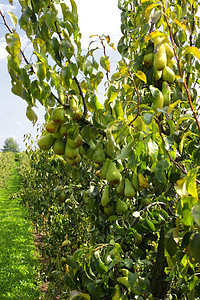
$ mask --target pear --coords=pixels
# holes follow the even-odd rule
[[[145,65],[149,66],[153,65],[154,56],[153,52],[148,52],[150,53],[145,54],[143,60]]]
[[[116,190],[119,195],[124,196],[125,181],[125,180],[126,179],[122,178],[119,184],[120,185],[118,185]]]
[[[56,139],[61,139],[62,137],[62,136],[59,131],[52,133],[52,136]]]
[[[164,99],[164,103],[163,106],[166,107],[164,106],[169,106],[171,99],[171,90],[169,85],[165,80],[162,84],[162,91]]]
[[[54,142],[53,147],[52,147],[55,154],[62,155],[65,153],[65,146],[66,144],[64,140],[62,139],[56,139]]]
[[[81,136],[80,134],[74,139],[70,139],[72,138],[67,137],[67,143],[73,148],[79,148],[82,144],[83,141]]]
[[[135,191],[131,183],[127,177],[125,180],[125,183],[124,196],[130,199],[132,199],[135,195]]]
[[[67,121],[67,117],[65,115],[65,111],[64,107],[60,106],[56,107],[53,111],[51,115],[51,119],[55,122],[61,124],[65,123]]]
[[[66,122],[62,124],[61,125],[59,129],[59,133],[62,135],[60,136],[67,136],[67,130],[69,126],[69,124],[70,123]]]
[[[132,178],[131,182],[135,190],[138,191],[140,189],[138,181],[138,177],[136,173],[134,172],[132,176]]]
[[[167,59],[167,66],[171,68],[174,64],[174,59]]]
[[[78,106],[74,106],[73,108],[72,106],[73,113],[73,117],[71,118],[75,121],[79,121],[80,120],[82,116],[82,112],[80,108]]]
[[[110,199],[109,198],[109,185],[106,185],[103,192],[101,200],[101,204],[103,207],[107,207],[109,203]]]
[[[128,210],[127,204],[123,201],[118,198],[116,202],[116,209],[118,213],[123,214]]]
[[[67,143],[66,142],[65,151],[65,156],[69,159],[74,159],[78,156],[79,152],[78,148],[73,148]]]
[[[47,134],[41,137],[38,141],[38,145],[40,149],[45,150],[49,150],[52,146],[53,144],[55,139],[54,138],[50,133],[47,133]]]
[[[163,80],[168,82],[169,83],[173,83],[175,79],[175,74],[174,72],[170,67],[166,66],[163,70],[162,74],[162,78]]]
[[[159,37],[158,37],[154,39],[154,60],[153,64],[155,69],[159,71],[162,70],[163,70],[167,63],[167,59],[166,52],[164,44],[160,43],[162,42],[162,39]]]
[[[121,175],[121,174],[117,168],[115,164],[115,163],[110,161],[106,175],[106,180],[110,183],[114,185],[115,184],[119,184],[122,176]]]
[[[119,284],[116,284],[115,287],[115,291],[112,297],[112,300],[120,300],[121,298],[121,292]]]
[[[159,71],[154,68],[153,71],[153,79],[154,81],[158,81],[162,76],[162,71],[163,70]]]
[[[106,179],[106,176],[108,168],[110,162],[111,161],[107,158],[101,170],[100,169],[99,177],[104,180]]]
[[[167,57],[167,59],[171,59],[174,55],[174,51],[173,51],[172,47],[169,47],[171,46],[167,43],[164,44]]]
[[[104,213],[109,216],[113,215],[115,212],[115,207],[113,206],[107,206],[109,207],[104,207]]]
[[[138,180],[140,188],[148,188],[148,183],[146,177],[145,177],[141,174],[138,175]]]
[[[152,97],[153,102],[152,106],[153,110],[157,112],[157,108],[162,109],[163,107],[164,102],[164,98],[162,93],[158,88],[157,91],[154,95],[154,97]]]
[[[103,148],[103,144],[101,142],[99,143],[98,143],[95,150],[93,154],[93,161],[98,164],[102,164],[105,160],[106,159],[105,154],[105,152]]]
[[[71,166],[74,166],[78,164],[81,160],[81,156],[78,154],[76,158],[72,159],[66,158],[67,163]]]
[[[60,124],[55,122],[52,120],[51,120],[47,123],[46,128],[46,130],[50,133],[54,133],[58,131]]]

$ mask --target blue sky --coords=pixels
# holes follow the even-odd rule
[[[44,112],[41,106],[34,108],[38,116],[38,121],[34,127],[31,122],[25,116],[27,104],[23,99],[12,94],[11,89],[10,78],[7,69],[7,53],[5,49],[5,34],[7,31],[3,25],[1,17],[0,18],[0,84],[1,88],[0,97],[0,149],[2,148],[4,140],[9,137],[13,137],[20,146],[20,148],[24,150],[25,148],[23,140],[24,135],[31,133],[34,140],[37,134],[37,130],[43,123],[43,116]],[[97,34],[101,35],[102,34],[110,35],[112,41],[116,46],[121,34],[120,29],[120,12],[117,6],[117,0],[103,0],[99,1],[91,0],[76,0],[79,16],[79,24],[82,35],[82,44],[85,48],[89,43],[89,39],[90,35]],[[8,0],[0,0],[0,10],[4,13],[11,11],[19,17],[20,15],[20,8],[17,1],[14,0],[14,5],[10,6]],[[119,55],[111,50],[108,53],[113,66],[115,66],[115,61],[119,60]],[[28,46],[28,41],[23,32],[20,32],[20,36],[22,44],[22,48]],[[9,23],[9,16],[6,17]],[[70,1],[66,0],[66,4]]]

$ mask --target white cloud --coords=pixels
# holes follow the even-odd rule
[[[0,4],[0,9],[4,14],[8,12],[16,10],[16,6],[14,4],[13,6],[8,4]]]
[[[21,126],[22,126],[22,124],[19,120],[18,122],[17,120],[16,125]]]

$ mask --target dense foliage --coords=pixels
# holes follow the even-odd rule
[[[198,1],[145,1],[119,0],[118,5],[121,12],[121,21],[122,37],[118,45],[118,50],[122,58],[115,73],[111,74],[107,47],[114,47],[109,36],[98,36],[100,43],[97,47],[91,41],[87,54],[83,54],[81,47],[81,36],[78,24],[78,15],[75,0],[70,0],[70,7],[64,1],[35,1],[21,0],[22,14],[19,20],[19,24],[33,44],[33,56],[35,60],[28,61],[25,54],[21,49],[20,38],[14,29],[6,35],[8,56],[8,67],[12,82],[12,92],[27,101],[27,117],[34,123],[38,120],[33,108],[38,100],[46,109],[46,127],[38,143],[41,149],[30,153],[30,166],[29,173],[25,173],[25,199],[27,198],[40,227],[49,226],[46,235],[49,239],[48,244],[50,263],[54,264],[52,275],[59,285],[65,287],[66,298],[105,299],[198,299],[200,286],[199,276],[200,244],[199,240],[200,210],[198,196],[200,152],[199,144],[200,124],[198,118],[198,94],[199,82],[198,75],[200,67]],[[98,100],[98,85],[105,80],[106,96],[103,105]],[[95,50],[102,48],[103,55],[97,62]],[[15,27],[17,23],[15,15],[9,14]],[[57,198],[65,203],[56,205]],[[65,265],[65,275],[63,276],[62,261]],[[6,25],[5,15],[1,14]]]
[[[4,188],[6,185],[6,183],[10,175],[14,164],[15,158],[15,154],[11,152],[6,152],[8,153],[0,153],[0,188]]]
[[[4,142],[2,151],[5,153],[6,152],[11,152],[16,153],[20,152],[19,146],[16,141],[12,138],[7,138]]]

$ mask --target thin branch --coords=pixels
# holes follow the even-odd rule
[[[176,162],[171,156],[169,152],[166,148],[165,145],[166,145],[165,142],[162,132],[161,125],[158,118],[155,119],[158,125],[159,129],[159,133],[161,138],[164,145],[165,150],[170,160],[183,174],[187,175],[187,171],[184,169],[183,168],[183,167],[179,165],[180,164]],[[200,183],[200,182],[197,178],[196,181],[199,185]]]
[[[84,109],[84,111],[81,119],[85,119],[87,115],[87,110],[88,112],[87,107],[84,95],[83,94],[80,84],[77,78],[75,76],[74,79],[76,83],[79,90],[79,92],[82,98]]]
[[[92,253],[93,255],[93,251],[94,252],[105,247],[110,246],[112,245],[108,244],[105,244],[103,245],[98,247],[92,250],[85,258],[86,260]]]
[[[136,93],[138,102],[137,106],[138,112],[137,110],[137,114],[133,120],[128,124],[129,126],[136,120],[140,113],[140,96],[138,90],[136,86],[135,81],[133,77],[133,76],[129,70],[128,72],[133,83],[134,88]]]
[[[182,78],[184,87],[185,88],[189,103],[191,109],[197,125],[200,134],[200,124],[196,113],[193,106],[189,90],[186,82],[183,76],[182,70],[181,67],[180,61],[177,54],[173,37],[171,26],[169,23],[169,22],[168,18],[166,14],[165,6],[163,3],[163,11],[165,19],[169,32],[171,42],[175,57],[177,61],[179,73],[181,78]]]

